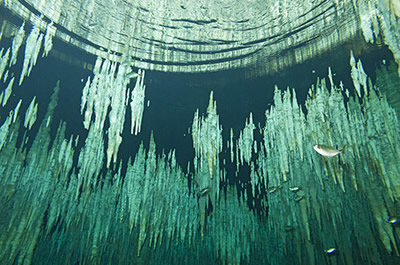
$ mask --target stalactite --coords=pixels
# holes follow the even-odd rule
[[[54,36],[56,32],[56,29],[53,24],[53,21],[52,21],[47,25],[46,30],[46,34],[44,38],[44,50],[42,56],[43,57],[47,56],[49,52],[50,52],[53,46],[53,42],[52,41]]]
[[[25,116],[24,127],[29,129],[29,131],[35,122],[36,122],[37,116],[38,103],[35,102],[36,98],[36,95],[32,100],[26,112]]]
[[[245,162],[249,164],[252,156],[253,147],[254,139],[254,135],[253,131],[255,130],[255,126],[253,123],[252,113],[250,113],[250,116],[248,121],[246,118],[246,122],[244,130],[241,132],[239,137],[237,146],[239,147],[240,155],[240,163],[242,164]]]
[[[129,80],[125,76],[127,71],[130,72],[130,66],[126,67],[126,64],[122,63],[118,69],[117,75],[113,82],[111,89],[109,92],[111,99],[110,105],[111,109],[109,113],[109,118],[110,126],[108,130],[107,164],[107,167],[109,167],[111,162],[116,163],[118,151],[119,147],[122,142],[122,133],[125,119],[126,105],[127,100],[126,95],[126,91]]]
[[[221,137],[222,129],[219,125],[219,119],[216,108],[216,103],[213,99],[213,92],[210,92],[209,104],[207,108],[207,117],[198,118],[198,109],[196,112],[193,120],[192,131],[193,145],[195,149],[197,159],[203,159],[207,162],[208,168],[208,172],[211,178],[213,178],[217,169],[216,165],[219,153],[222,151],[222,135]]]
[[[13,123],[16,121],[19,111],[22,101],[22,99],[20,99],[16,106],[14,110]]]
[[[8,48],[4,54],[3,56],[3,52],[4,48],[2,48],[0,52],[0,80],[3,76],[3,74],[6,68],[9,58],[10,52],[10,48]]]
[[[20,77],[19,86],[21,85],[24,79],[24,78],[30,70],[33,63],[35,61],[34,56],[36,48],[36,43],[40,41],[41,43],[41,38],[38,36],[41,35],[40,30],[37,26],[33,26],[33,27],[29,35],[26,40],[25,49],[25,53],[22,71]]]
[[[132,135],[134,131],[136,136],[140,131],[144,108],[145,88],[144,81],[144,77],[145,73],[144,70],[139,70],[138,75],[136,81],[136,83],[131,95],[131,103],[130,103],[132,114],[131,129],[131,133]]]
[[[12,122],[13,113],[14,113],[12,109],[9,113],[9,114],[5,121],[0,128],[0,150],[2,149],[3,145],[7,142],[7,138],[9,133],[10,125]]]
[[[84,127],[88,130],[91,125],[93,113],[95,114],[93,125],[96,134],[103,135],[104,123],[108,113],[108,115],[110,122],[110,126],[107,131],[108,136],[107,157],[107,168],[110,168],[111,162],[116,163],[119,147],[122,142],[122,134],[128,100],[129,90],[127,87],[130,81],[132,70],[128,61],[118,64],[107,59],[104,60],[98,56],[93,70],[94,76],[92,82],[89,76],[82,92],[81,105],[81,114],[84,114]],[[131,133],[135,127],[135,134],[139,133],[143,113],[144,103],[144,71],[139,70],[135,88],[133,88],[131,105],[132,113],[132,122]],[[112,107],[109,113],[108,112],[108,107]]]
[[[2,100],[2,103],[1,104],[3,108],[7,103],[10,96],[12,92],[12,88],[14,81],[15,78],[13,77],[9,82],[9,83],[4,91],[4,96]]]
[[[17,57],[20,46],[21,46],[25,36],[24,25],[25,27],[25,21],[23,21],[23,22],[19,29],[16,33],[13,39],[11,49],[11,58],[9,64],[9,66],[15,65],[17,61]]]

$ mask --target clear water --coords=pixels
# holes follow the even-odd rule
[[[0,154],[0,214],[0,256],[3,264],[293,264],[397,264],[399,232],[398,224],[390,224],[388,219],[400,216],[397,200],[399,189],[398,160],[400,153],[398,142],[400,125],[393,109],[386,105],[386,99],[372,88],[368,88],[370,97],[357,97],[350,77],[349,50],[345,46],[305,63],[261,78],[245,79],[243,70],[196,74],[176,74],[147,71],[145,80],[146,92],[142,130],[138,136],[129,135],[130,115],[128,110],[117,163],[108,170],[104,164],[99,174],[79,176],[83,167],[79,162],[89,134],[83,127],[83,118],[80,112],[82,89],[91,71],[64,62],[55,56],[41,58],[20,87],[15,84],[7,105],[0,110],[0,124],[5,123],[7,116],[19,100],[23,99],[17,122],[12,124]],[[194,166],[195,154],[192,137],[192,123],[196,108],[205,118],[211,90],[217,105],[217,112],[222,129],[223,149],[218,155],[218,165],[213,180],[209,178],[208,166],[196,171]],[[253,140],[257,141],[258,152],[252,151],[251,162],[237,165],[236,144],[233,152],[236,161],[230,162],[231,150],[227,145],[232,127],[236,143],[251,111],[255,127]],[[376,70],[385,59],[387,66],[394,63],[389,51],[381,47],[373,47],[360,56],[365,70],[373,84],[378,78]],[[280,92],[274,94],[274,84],[284,91],[288,87],[295,90],[299,109],[288,110],[278,104]],[[316,143],[337,146],[347,145],[344,155],[331,158],[322,157],[311,148]],[[55,40],[54,47],[69,58],[77,58],[92,64],[96,59]],[[38,103],[37,121],[29,131],[22,126],[25,112],[34,96]],[[47,108],[57,80],[61,80],[57,106],[47,127]],[[23,60],[20,52],[17,64],[9,69],[18,79]],[[71,165],[67,166],[65,142],[72,145]],[[332,89],[327,77],[329,65],[334,73],[333,80],[337,88]],[[327,95],[316,90],[308,97],[309,89],[318,82]],[[335,92],[341,82],[349,91],[349,97],[342,91]],[[156,148],[152,153],[150,136],[153,131]],[[0,47],[10,47],[11,40],[3,39]],[[303,121],[289,120],[289,116],[304,117]],[[324,113],[315,107],[320,98]],[[174,149],[176,160],[168,154]],[[2,92],[6,87],[6,82],[0,84]],[[302,134],[298,124],[306,126]],[[316,80],[324,77],[326,85]],[[301,109],[305,116],[294,114]],[[398,83],[399,79],[393,78],[389,82]],[[328,99],[329,93],[337,95]]]

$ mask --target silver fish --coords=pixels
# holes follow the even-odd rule
[[[323,156],[332,157],[337,155],[341,153],[343,154],[344,153],[344,149],[346,146],[345,144],[342,149],[338,150],[334,148],[328,146],[322,145],[318,145],[318,144],[313,146],[314,150],[316,151]]]
[[[282,187],[279,185],[277,186],[272,186],[267,189],[267,192],[272,193],[273,193]]]
[[[289,190],[293,192],[296,192],[300,190],[302,188],[299,186],[295,186],[293,187],[289,187]]]

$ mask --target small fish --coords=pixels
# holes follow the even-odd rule
[[[209,189],[208,187],[207,187],[203,189],[198,192],[198,197],[202,197],[206,195],[207,193],[208,195]]]
[[[268,188],[267,190],[269,193],[273,193],[274,192],[278,189],[280,189],[280,185],[276,186],[273,186]]]
[[[338,150],[334,148],[328,146],[322,145],[314,145],[313,147],[315,151],[316,151],[323,156],[332,157],[337,155],[341,153],[343,154],[346,146],[345,144],[341,150]]]
[[[395,217],[391,217],[388,221],[388,223],[393,224],[393,225],[398,223],[399,222],[399,218]]]
[[[331,255],[336,252],[336,248],[333,247],[325,250],[324,251],[325,253],[329,255]]]
[[[295,186],[293,187],[289,187],[289,190],[293,192],[296,192],[300,190],[302,188],[299,186]]]

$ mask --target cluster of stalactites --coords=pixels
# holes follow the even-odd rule
[[[30,33],[26,39],[25,43],[24,60],[19,82],[19,85],[21,85],[23,81],[25,76],[29,76],[32,70],[35,65],[42,46],[42,41],[44,36],[44,50],[42,56],[47,56],[49,52],[52,48],[52,40],[55,34],[56,29],[53,25],[53,22],[50,22],[46,28],[46,36],[41,32],[39,26],[33,25]],[[17,61],[18,52],[25,38],[25,33],[24,29],[25,25],[25,20],[16,33],[12,42],[11,51],[11,58],[9,62],[9,66],[15,65]],[[5,67],[6,63],[5,61],[3,66],[3,64],[0,65],[0,79]],[[5,57],[8,61],[9,53],[9,48],[6,52]]]
[[[367,86],[367,76],[364,70],[360,59],[356,64],[356,61],[354,57],[352,50],[351,52],[350,57],[351,75],[351,79],[352,77],[354,87],[357,93],[358,97],[361,97],[361,87],[362,87],[365,94],[367,94],[368,91]]]
[[[5,90],[1,92],[0,97],[0,102],[2,107],[3,107],[7,104],[8,100],[10,97],[12,93],[12,88],[15,78],[14,76],[9,82]]]
[[[118,214],[121,221],[126,214],[129,222],[129,229],[138,231],[138,244],[137,255],[139,256],[144,244],[145,239],[148,238],[148,247],[155,247],[163,242],[169,247],[170,243],[173,238],[191,244],[192,239],[190,234],[194,224],[189,221],[191,218],[197,219],[197,202],[190,196],[187,186],[186,178],[176,162],[175,151],[170,151],[168,155],[162,154],[160,158],[156,156],[156,147],[153,136],[151,135],[147,156],[142,143],[133,163],[128,162],[127,172],[121,194],[121,212]],[[168,207],[168,205],[175,205],[180,207]],[[162,236],[167,236],[164,240]]]
[[[36,98],[36,95],[31,102],[27,110],[26,111],[24,125],[24,127],[29,129],[30,130],[32,126],[36,121],[37,117],[38,103],[35,102]]]
[[[222,150],[222,128],[219,124],[219,118],[217,114],[216,103],[213,99],[213,92],[211,91],[209,100],[209,104],[207,110],[207,117],[199,117],[199,110],[196,111],[194,117],[192,127],[192,132],[193,144],[195,151],[195,166],[197,166],[197,160],[203,160],[207,161],[209,176],[213,178],[217,169],[217,162],[219,154]]]
[[[34,65],[36,64],[38,55],[40,51],[43,37],[39,27],[35,25],[33,25],[31,32],[25,41],[24,60],[20,77],[19,86],[21,85],[26,75],[29,75]],[[25,20],[15,34],[10,48],[8,48],[4,53],[4,47],[0,51],[0,81],[7,82],[9,75],[9,71],[6,66],[11,67],[17,63],[18,53],[25,39]],[[19,100],[15,108],[9,112],[8,117],[5,122],[0,128],[0,139],[6,139],[10,125],[16,121],[22,101],[23,100]],[[36,98],[35,96],[27,109],[25,114],[24,127],[29,129],[31,129],[37,118],[38,103],[35,102]],[[0,102],[2,108],[7,104],[12,92],[15,79],[14,73],[11,73],[11,77],[5,90],[0,93]],[[43,56],[46,56],[52,48],[52,39],[55,34],[55,29],[53,26],[52,22],[47,25]],[[2,140],[0,148],[5,144]],[[0,36],[2,36],[4,32],[1,32]],[[4,27],[0,30],[4,31]]]
[[[251,171],[250,178],[250,182],[252,189],[252,197],[255,198],[256,194],[256,190],[258,190],[258,194],[261,194],[260,190],[258,173],[256,172],[255,167],[254,161],[252,161],[253,155],[258,153],[257,142],[254,137],[254,131],[256,127],[253,122],[252,112],[247,120],[246,117],[245,126],[242,131],[240,131],[238,140],[235,142],[234,138],[233,129],[230,129],[230,139],[227,143],[227,146],[230,151],[230,156],[232,164],[235,160],[235,153],[236,155],[236,177],[239,173],[241,165],[242,167],[246,162],[250,167]],[[245,190],[245,183],[240,181],[240,186]],[[264,152],[264,148],[261,144],[260,152]],[[246,191],[243,195],[247,201],[247,194]],[[260,132],[261,134],[261,129],[259,126]],[[254,206],[254,199],[253,204]]]
[[[118,66],[116,62],[112,62],[108,59],[104,60],[98,56],[93,70],[94,76],[92,82],[89,76],[83,90],[81,104],[81,114],[84,114],[84,127],[88,130],[93,122],[94,133],[102,136],[106,117],[109,116],[110,127],[108,129],[107,166],[108,168],[112,162],[116,163],[119,146],[122,142],[122,134],[125,118],[126,108],[129,102],[129,94],[130,90],[128,86],[130,79],[136,78],[136,84],[131,94],[132,124],[132,133],[135,126],[135,134],[139,133],[143,114],[145,90],[144,79],[144,71],[139,70],[139,73],[134,73],[131,68],[130,63],[127,59]],[[109,106],[111,109],[108,114]],[[94,121],[92,122],[94,114]]]
[[[17,58],[19,49],[21,46],[25,37],[25,32],[24,28],[25,24],[25,21],[23,21],[23,22],[19,29],[16,33],[13,39],[11,49],[11,59],[9,63],[9,66],[15,65],[17,61]]]
[[[237,159],[237,168],[240,160],[240,164],[243,164],[245,161],[248,165],[249,164],[252,156],[253,148],[254,147],[255,154],[257,151],[257,143],[254,139],[254,131],[256,127],[255,126],[253,122],[252,113],[250,113],[250,115],[249,119],[246,119],[245,128],[240,133],[239,138],[236,145],[237,147],[236,149],[239,153]]]
[[[332,231],[338,231],[337,224],[346,219],[357,240],[357,245],[362,246],[368,245],[363,239],[365,233],[375,226],[381,241],[389,253],[398,253],[395,236],[392,226],[389,221],[390,217],[397,216],[396,203],[399,199],[400,183],[397,177],[400,171],[396,165],[400,155],[398,146],[400,126],[394,110],[388,105],[385,98],[367,77],[360,62],[351,57],[352,77],[357,97],[349,97],[349,91],[344,89],[342,84],[338,87],[334,84],[331,69],[328,69],[330,87],[324,79],[318,81],[316,86],[311,88],[305,104],[307,111],[307,118],[297,103],[295,93],[288,90],[282,92],[276,89],[273,106],[266,114],[266,126],[263,133],[265,150],[260,151],[256,171],[251,164],[251,180],[253,196],[256,189],[260,190],[259,183],[264,183],[268,197],[268,220],[270,229],[284,242],[291,239],[285,236],[290,231],[298,240],[306,243],[305,247],[310,260],[315,260],[313,232],[317,228],[331,227]],[[361,192],[368,201],[372,214],[365,225],[346,218],[347,210],[341,208],[348,201],[355,209],[360,202],[353,199],[356,192]],[[344,250],[347,239],[337,232],[331,234],[326,230],[320,230],[321,239],[326,238],[325,248],[333,246],[341,248],[342,255],[351,261],[353,253]],[[337,157],[323,157],[313,150],[313,144],[322,144],[340,149],[346,144],[345,152]],[[322,202],[335,198],[328,207]],[[374,242],[367,247],[376,251],[376,243]],[[316,217],[317,226],[311,220],[311,215]],[[370,216],[371,212],[365,211],[364,215]],[[343,198],[337,199],[339,194],[343,194]],[[297,225],[303,232],[297,231]]]
[[[11,126],[12,131],[1,154],[2,159],[0,163],[10,165],[2,174],[3,178],[0,182],[0,186],[7,187],[7,192],[0,195],[3,216],[8,220],[8,229],[3,230],[4,226],[0,226],[2,232],[0,238],[0,259],[7,264],[31,264],[35,247],[38,243],[40,234],[44,232],[42,219],[46,216],[46,230],[48,235],[56,221],[66,210],[69,198],[66,189],[68,185],[68,173],[72,167],[74,151],[72,145],[73,141],[71,136],[69,141],[65,139],[66,124],[61,122],[50,147],[50,129],[45,118],[39,127],[39,131],[32,142],[32,146],[28,152],[23,151],[23,146],[18,147],[16,143],[19,134],[20,120]],[[46,116],[52,116],[57,103],[59,84],[58,82],[49,104]],[[9,212],[5,209],[12,206],[16,211]],[[57,208],[48,205],[59,206]]]
[[[353,1],[354,8],[359,14],[361,30],[362,30],[364,38],[367,42],[374,43],[381,36],[385,44],[389,47],[398,66],[398,74],[400,77],[400,5],[398,0],[383,0],[367,1]]]
[[[2,209],[19,209],[15,211],[3,210],[5,222],[0,222],[0,257],[15,264],[30,263],[31,258],[40,258],[40,250],[34,255],[35,249],[49,249],[52,257],[68,256],[68,263],[104,263],[112,255],[122,263],[132,257],[129,253],[139,255],[138,259],[157,256],[166,248],[170,259],[175,259],[181,248],[208,254],[227,263],[236,264],[244,261],[273,259],[272,264],[294,263],[303,264],[328,263],[329,251],[336,249],[339,257],[350,262],[361,256],[366,260],[381,253],[376,240],[369,240],[377,234],[388,252],[396,253],[398,236],[387,219],[396,213],[394,207],[400,196],[399,170],[396,163],[400,158],[400,124],[393,110],[369,81],[360,97],[348,97],[343,87],[335,87],[329,70],[330,85],[322,79],[311,89],[306,102],[307,118],[298,104],[294,90],[275,90],[273,107],[266,113],[266,126],[262,132],[264,138],[256,160],[250,160],[250,179],[253,197],[265,186],[267,194],[268,219],[264,222],[247,207],[247,196],[238,196],[234,187],[226,187],[226,195],[217,200],[211,194],[219,191],[220,178],[224,175],[217,158],[215,175],[211,179],[207,159],[197,159],[194,181],[198,187],[195,196],[189,193],[187,178],[176,162],[174,150],[157,157],[155,139],[151,136],[148,152],[141,145],[135,157],[128,162],[125,177],[121,173],[121,164],[114,175],[108,169],[105,178],[99,178],[98,165],[104,163],[104,147],[102,133],[95,134],[94,122],[89,128],[89,135],[78,156],[78,174],[71,170],[74,153],[73,137],[65,139],[66,124],[61,122],[51,147],[48,121],[43,120],[29,152],[17,151],[18,123],[12,125],[12,113],[0,129],[0,144],[3,137],[3,126],[12,128],[0,153],[1,173],[0,185],[5,192],[0,195]],[[346,143],[345,153],[335,157],[323,157],[311,148],[316,143],[342,147]],[[209,122],[208,117],[199,119],[197,114],[194,140],[204,141],[198,131],[216,123],[219,130],[218,119]],[[57,88],[45,117],[51,117],[55,106]],[[210,99],[209,115],[216,118],[215,102]],[[213,202],[213,213],[206,219],[208,198]],[[249,117],[241,135],[245,135],[246,127],[255,132]],[[107,248],[106,242],[115,242],[116,248]],[[81,247],[76,249],[77,232]],[[353,79],[354,83],[364,79]]]
[[[12,123],[14,112],[11,110],[9,113],[9,114],[4,122],[0,128],[0,150],[1,150],[5,143],[6,143],[10,128],[11,123]]]
[[[19,100],[19,101],[16,106],[15,109],[10,111],[8,116],[2,126],[0,126],[0,150],[1,150],[3,145],[4,145],[9,134],[10,126],[13,122],[14,124],[17,119],[22,100]]]
[[[194,165],[195,171],[194,179],[196,192],[199,199],[199,207],[201,234],[202,238],[204,238],[204,231],[206,223],[206,211],[209,206],[208,204],[210,199],[214,208],[216,206],[215,202],[219,196],[219,186],[220,178],[225,176],[225,172],[220,172],[219,165],[219,154],[222,150],[222,128],[219,124],[219,118],[217,114],[216,103],[213,99],[213,93],[211,90],[207,112],[207,117],[199,117],[199,110],[196,111],[193,119],[192,132],[193,144],[195,151]]]
[[[43,36],[43,35],[40,31],[39,27],[35,26],[33,26],[31,31],[26,40],[25,50],[25,54],[22,71],[20,76],[19,85],[21,85],[25,76],[29,76],[33,66],[35,65],[38,57],[42,42]]]
[[[139,69],[138,73],[138,77],[137,77],[135,86],[132,92],[130,107],[131,106],[132,115],[131,130],[131,134],[135,133],[135,135],[140,132],[141,128],[141,124],[143,115],[144,108],[145,90],[144,79],[145,71],[140,69]]]
[[[5,68],[6,69],[10,54],[10,48],[7,49],[5,53],[4,54],[4,49],[3,47],[0,51],[0,79],[3,78],[3,81],[4,83],[8,77],[8,69],[5,74],[4,74]],[[3,73],[4,75],[4,77],[3,77]]]
[[[103,134],[103,129],[108,109],[110,102],[109,94],[112,87],[112,80],[113,82],[116,67],[116,63],[112,63],[108,60],[103,61],[101,57],[98,57],[93,70],[94,76],[92,82],[89,76],[82,93],[81,106],[81,112],[84,116],[84,128],[88,130],[92,121],[93,117],[93,112],[95,113],[95,117],[93,122],[94,128],[96,133]]]
[[[269,241],[273,238],[268,235],[268,231],[258,219],[260,218],[246,206],[247,204],[243,197],[238,197],[238,193],[236,188],[228,185],[226,191],[222,191],[221,199],[216,203],[218,208],[209,219],[208,230],[209,235],[208,240],[216,244],[217,247],[212,249],[212,250],[218,258],[222,260],[222,264],[239,264],[243,263],[243,259],[247,258],[251,256],[251,250],[253,242],[252,238],[269,238]],[[267,249],[269,244],[268,242],[263,242],[263,243],[256,247],[260,250],[264,248]],[[279,255],[277,251],[271,249],[267,251],[275,252],[274,255]],[[263,251],[263,255],[267,255],[267,253]]]
[[[96,134],[94,126],[92,125],[89,130],[88,136],[87,136],[84,147],[79,151],[78,165],[79,171],[78,176],[78,184],[76,192],[76,198],[78,198],[80,193],[79,192],[81,189],[85,193],[89,192],[91,187],[96,187],[97,183],[98,177],[103,166],[104,160],[104,142],[103,138],[100,134]],[[87,196],[87,194],[84,195]]]

